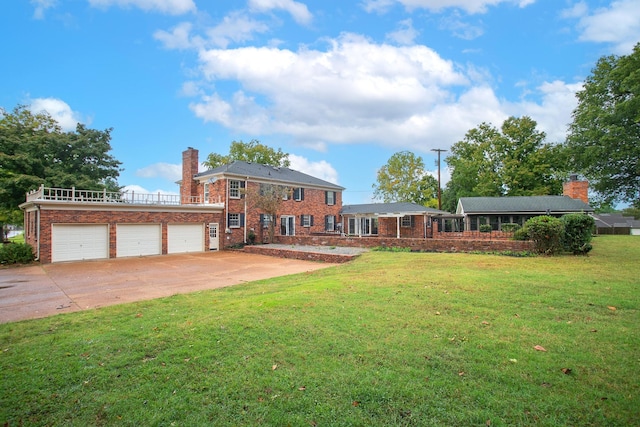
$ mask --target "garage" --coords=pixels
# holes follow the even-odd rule
[[[204,250],[204,224],[197,223],[199,224],[169,224],[167,229],[168,247],[168,253],[203,252]]]
[[[52,250],[51,261],[56,262],[109,258],[109,236],[107,224],[52,224],[51,239],[51,246]]]
[[[161,224],[116,224],[116,256],[119,257],[145,256],[150,255],[158,255],[162,253],[162,233]]]

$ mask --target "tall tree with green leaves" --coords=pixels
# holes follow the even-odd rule
[[[100,131],[89,129],[79,123],[74,132],[64,132],[53,118],[46,113],[33,113],[25,106],[18,106],[11,113],[0,108],[0,208],[17,210],[19,205],[25,201],[25,194],[43,184],[50,187],[75,187],[81,189],[96,190],[105,189],[116,192],[119,188],[117,182],[121,163],[110,154],[111,129]]]
[[[228,155],[223,155],[216,153],[211,153],[203,163],[204,166],[210,169],[227,164],[237,160],[280,167],[290,167],[289,154],[283,152],[279,147],[277,150],[265,145],[254,139],[247,143],[240,141],[233,141],[230,146]]]
[[[640,208],[640,43],[637,43],[631,54],[626,56],[607,56],[600,58],[585,82],[583,89],[577,93],[578,105],[573,112],[573,118],[566,143],[570,164],[576,171],[585,175],[590,181],[590,187],[597,191],[604,202],[628,202]]]
[[[438,181],[427,172],[422,158],[408,151],[402,151],[392,155],[386,164],[377,171],[377,183],[373,184],[375,198],[386,203],[393,202],[411,202],[425,206],[437,208],[438,204],[437,197]]]
[[[504,121],[500,129],[484,123],[468,131],[463,140],[456,143],[452,146],[450,155],[445,159],[451,171],[451,177],[443,194],[443,209],[454,212],[459,197],[484,196],[494,197],[505,196],[551,195],[561,193],[565,175],[560,147],[545,143],[546,134],[536,129],[537,123],[527,116],[521,118],[511,117]]]

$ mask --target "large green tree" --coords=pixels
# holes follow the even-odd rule
[[[46,113],[33,113],[25,106],[19,106],[10,112],[0,108],[0,209],[17,210],[19,204],[25,201],[25,194],[43,184],[50,187],[75,188],[93,190],[107,189],[111,191],[118,191],[117,179],[119,175],[121,163],[110,154],[110,129],[100,131],[89,129],[79,123],[74,132],[64,132],[53,118]]]
[[[429,175],[425,169],[423,158],[405,150],[392,155],[386,164],[378,170],[377,177],[377,182],[373,184],[374,192],[374,198],[381,200],[386,203],[393,202],[410,202],[422,205],[436,208],[438,204],[437,199],[438,182],[433,176]]]
[[[450,155],[445,159],[451,171],[451,177],[443,194],[443,210],[455,211],[457,202],[460,197],[478,196],[516,196],[560,194],[565,174],[563,164],[562,150],[559,146],[545,143],[546,134],[536,129],[537,123],[527,116],[519,118],[511,117],[504,121],[500,129],[484,123],[468,131],[463,140],[456,143],[452,146]]]
[[[224,155],[217,153],[211,153],[203,163],[204,166],[210,169],[223,165],[228,164],[236,160],[280,167],[290,167],[289,154],[284,152],[279,148],[276,150],[259,142],[258,140],[252,140],[246,143],[242,141],[233,141],[230,146],[228,155]]]
[[[573,121],[570,126],[566,145],[571,166],[590,180],[590,185],[601,197],[605,202],[629,202],[640,208],[640,43],[634,47],[632,54],[625,56],[608,56],[600,58],[590,76],[586,79],[583,89],[577,93],[578,105],[573,112]]]

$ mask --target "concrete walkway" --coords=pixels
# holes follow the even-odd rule
[[[177,294],[217,288],[268,278],[326,268],[335,264],[276,258],[267,256],[228,251],[196,253],[135,258],[129,258],[37,265],[22,267],[0,268],[0,323],[4,323],[118,304],[170,296]]]

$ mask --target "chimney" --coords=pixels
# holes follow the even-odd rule
[[[569,180],[563,184],[563,195],[574,199],[582,200],[585,204],[589,204],[588,193],[588,181],[584,180],[578,180],[578,176],[575,174],[571,174]]]
[[[198,159],[198,150],[188,146],[188,149],[182,153],[182,182],[180,187],[181,201],[183,203],[193,203],[193,201],[198,195],[198,184],[194,177],[198,172],[198,168],[199,164]]]

